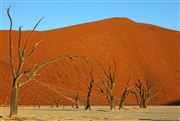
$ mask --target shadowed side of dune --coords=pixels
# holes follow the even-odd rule
[[[164,105],[177,106],[179,106],[180,104],[180,100],[175,101],[171,102],[164,104]]]

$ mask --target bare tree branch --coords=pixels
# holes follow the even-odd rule
[[[102,68],[104,73],[107,78],[109,78],[109,76],[105,69],[100,62],[96,61],[97,64]]]
[[[131,91],[132,91],[134,87],[132,87],[128,88],[128,85],[130,81],[131,77],[130,75],[126,84],[122,94],[121,95],[119,105],[119,110],[123,108],[125,102],[127,97]]]
[[[85,108],[86,111],[88,109],[91,110],[91,105],[90,100],[91,94],[93,87],[94,83],[94,79],[92,74],[93,72],[93,66],[90,72],[91,81],[90,81],[89,85],[87,84],[88,89],[86,101]]]
[[[114,99],[113,90],[115,86],[115,80],[116,64],[114,60],[113,65],[110,64],[108,67],[108,68],[106,71],[105,68],[98,62],[97,62],[100,66],[102,69],[105,75],[106,79],[104,79],[100,78],[101,81],[105,88],[106,92],[105,94],[104,90],[100,87],[99,86],[99,91],[104,95],[105,95],[110,105],[111,110],[114,110],[115,108]],[[114,67],[114,69],[111,68]]]
[[[27,83],[35,76],[36,76],[38,71],[48,64],[58,61],[69,58],[70,59],[76,58],[87,61],[86,59],[89,59],[87,57],[83,57],[70,55],[62,55],[64,56],[55,57],[57,58],[50,59],[44,62],[43,63],[36,66],[36,70],[35,68],[33,71],[29,76],[29,78],[24,80],[20,82],[20,86],[22,86]]]
[[[28,37],[25,42],[25,43],[22,53],[22,57],[25,57],[26,50],[27,48],[28,42],[30,39],[36,28],[42,20],[44,17],[42,17],[36,24]]]
[[[113,79],[114,81],[115,79],[115,78],[117,67],[115,59],[113,59],[114,66]]]
[[[17,74],[18,72],[19,74],[22,68],[23,58],[21,56],[21,48],[20,50],[21,46],[21,32],[22,26],[19,27],[19,31],[18,44],[18,52],[19,62]]]
[[[28,83],[32,80],[32,78],[38,75],[38,71],[44,67],[48,64],[61,60],[66,59],[74,60],[72,59],[76,58],[81,59],[85,61],[88,65],[89,64],[88,59],[87,57],[75,56],[69,55],[65,55],[50,59],[47,60],[40,64],[34,64],[31,68],[30,66],[27,70],[25,69],[24,68],[24,64],[29,57],[34,53],[37,47],[40,43],[42,40],[39,41],[34,44],[28,55],[26,52],[26,50],[28,46],[28,42],[33,34],[36,28],[43,18],[40,19],[34,27],[30,34],[25,41],[25,44],[21,52],[21,38],[22,30],[21,32],[22,26],[19,27],[18,36],[18,43],[17,47],[18,51],[17,54],[19,59],[19,63],[17,66],[17,72],[15,68],[16,65],[13,65],[12,44],[12,23],[13,25],[12,19],[10,13],[10,6],[7,10],[7,14],[10,21],[9,38],[9,55],[10,67],[12,71],[13,79],[12,89],[11,94],[10,113],[10,117],[17,115],[18,109],[18,94],[20,87]]]
[[[103,88],[102,88],[99,86],[98,85],[98,89],[104,96],[108,96],[107,95],[104,91]]]
[[[125,89],[127,89],[130,81],[131,80],[131,76],[130,75],[126,84]]]
[[[138,97],[140,108],[145,108],[147,107],[147,103],[153,98],[157,95],[157,93],[154,89],[153,87],[154,87],[153,83],[152,82],[147,80],[145,81],[145,85],[139,80],[135,83],[136,87],[136,91],[135,92],[137,96],[138,94]]]
[[[17,33],[19,33],[18,40],[18,54],[20,60],[21,57],[21,49],[20,51],[21,45],[21,35],[22,27],[24,26],[20,26],[19,28],[19,32]]]
[[[12,7],[10,7],[8,8],[7,9],[7,14],[9,18],[10,22],[9,36],[9,59],[12,72],[13,78],[16,78],[16,73],[15,69],[13,65],[12,58],[13,60],[12,55],[12,33],[11,35],[12,31],[12,22],[13,24],[12,19],[10,13],[10,9]]]
[[[37,47],[43,40],[42,38],[41,40],[40,40],[36,43],[34,45],[29,54],[25,57],[26,59],[30,58],[35,51]]]

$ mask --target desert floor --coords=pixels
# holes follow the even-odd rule
[[[116,109],[114,112],[110,111],[108,106],[93,106],[91,111],[84,111],[84,107],[80,107],[79,109],[75,109],[69,106],[65,106],[64,109],[61,107],[58,108],[42,107],[40,109],[36,107],[37,108],[31,107],[19,107],[18,120],[9,119],[8,117],[9,109],[8,107],[0,107],[0,115],[4,117],[0,119],[0,121],[180,121],[180,106],[150,106],[146,109],[140,109],[136,106],[128,106],[124,108],[126,109],[120,110]]]

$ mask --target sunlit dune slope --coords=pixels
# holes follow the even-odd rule
[[[27,61],[26,68],[35,63],[41,63],[47,59],[56,57],[61,55],[68,54],[83,56],[87,56],[93,60],[93,62],[99,61],[105,68],[115,59],[117,64],[116,81],[116,86],[114,92],[116,104],[118,104],[119,99],[123,89],[129,76],[131,76],[131,80],[130,85],[132,86],[137,79],[145,80],[146,79],[155,81],[155,89],[159,92],[158,97],[153,100],[150,104],[164,104],[180,100],[179,85],[179,73],[180,63],[179,58],[180,54],[179,45],[179,32],[152,25],[135,22],[126,18],[112,18],[104,20],[83,24],[57,29],[45,31],[36,31],[29,42],[28,48],[32,47],[34,43],[41,39],[45,39],[39,46],[31,58]],[[20,90],[19,97],[19,104],[27,105],[32,105],[35,100],[40,100],[41,104],[47,104],[51,105],[57,97],[61,97],[64,104],[72,104],[71,99],[76,92],[80,92],[80,103],[84,105],[87,89],[86,84],[86,80],[89,76],[88,72],[92,69],[84,62],[77,59],[73,60],[67,59],[68,60],[59,61],[48,65],[39,72],[41,75],[35,78],[27,85]],[[1,64],[0,73],[0,104],[8,104],[11,90],[12,77],[8,59],[8,31],[2,29],[1,33],[0,44],[1,51],[0,66]],[[108,104],[104,96],[97,91],[97,87],[101,85],[101,84],[98,78],[104,78],[102,70],[98,65],[94,63],[94,67],[95,87],[92,93],[92,104],[102,105],[103,104]],[[15,60],[14,63],[18,64],[17,51],[18,31],[13,31],[13,55]],[[127,104],[136,104],[136,99],[131,95],[127,100]],[[25,39],[30,32],[28,31],[22,31],[23,38],[22,47]]]

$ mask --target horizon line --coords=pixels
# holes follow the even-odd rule
[[[53,30],[66,28],[70,27],[75,26],[86,24],[88,24],[96,22],[104,21],[105,20],[118,18],[121,19],[126,19],[131,21],[135,23],[144,24],[153,26],[158,27],[160,28],[169,30],[174,31],[180,32],[180,30],[176,29],[173,29],[157,25],[149,23],[146,23],[134,21],[135,20],[125,17],[113,17],[109,18],[106,18],[93,21],[86,22],[75,24],[65,26],[52,28],[53,29],[38,29],[40,30],[36,29],[35,31],[39,31],[40,32]],[[33,29],[25,29],[23,30],[22,28],[22,31],[30,31]],[[1,29],[0,27],[0,31],[4,31],[2,30],[7,31],[10,29]],[[18,27],[17,29],[11,29],[14,31],[18,31]]]

